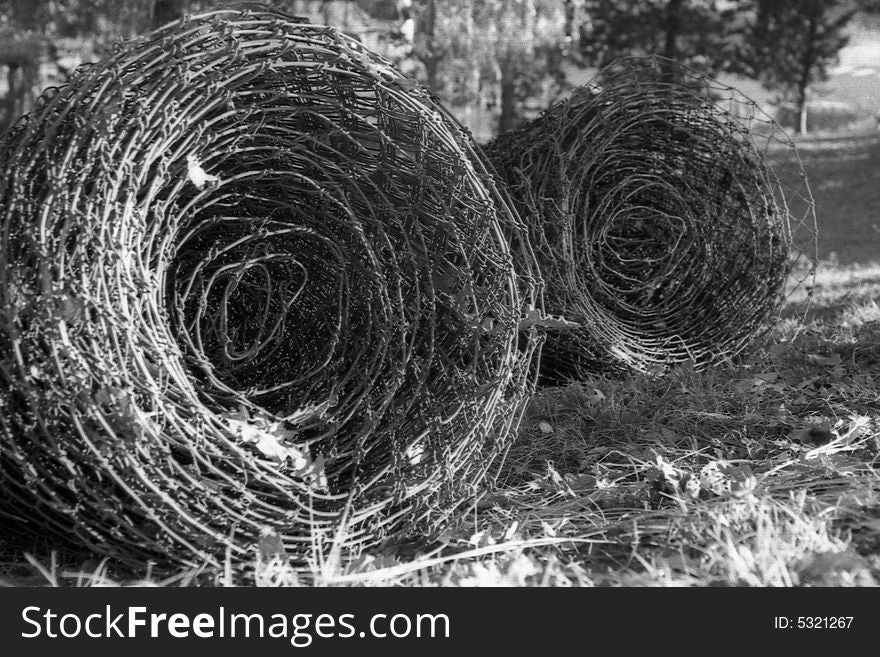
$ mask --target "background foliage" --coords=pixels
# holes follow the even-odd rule
[[[576,84],[589,77],[589,70],[628,54],[660,54],[717,75],[729,73],[761,82],[782,112],[779,117],[803,133],[808,127],[806,110],[848,39],[847,31],[852,22],[880,13],[880,3],[870,0],[270,0],[269,5],[347,30],[396,62],[406,72],[420,78],[482,139],[515,127],[567,93]],[[28,110],[43,87],[65,81],[77,64],[97,59],[112,40],[144,32],[186,14],[237,3],[217,0],[0,0],[0,130]]]

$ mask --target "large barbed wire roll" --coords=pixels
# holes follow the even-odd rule
[[[765,329],[786,293],[786,282],[794,268],[800,283],[808,279],[813,264],[803,250],[815,252],[816,229],[812,198],[793,144],[773,120],[741,93],[682,65],[657,57],[623,58],[599,72],[594,80],[520,129],[501,135],[485,147],[486,154],[506,183],[529,229],[546,285],[546,310],[580,324],[580,328],[547,336],[541,366],[544,379],[551,383],[597,371],[624,370],[658,373],[673,364],[689,361],[700,367],[737,355]]]
[[[248,557],[264,535],[277,535],[288,553],[302,555],[326,548],[357,550],[398,531],[431,531],[474,494],[508,444],[532,384],[535,340],[521,334],[517,324],[539,301],[539,280],[516,214],[507,207],[462,131],[420,86],[340,32],[265,9],[218,11],[195,16],[118,47],[105,61],[79,70],[65,87],[53,91],[3,141],[0,177],[0,436],[2,512],[25,526],[130,563],[154,561],[199,564]],[[510,237],[527,255],[511,253]]]

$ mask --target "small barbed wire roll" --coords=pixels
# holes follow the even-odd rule
[[[793,143],[772,119],[741,93],[682,65],[657,57],[624,58],[599,72],[594,80],[520,129],[501,135],[485,147],[485,153],[508,188],[526,223],[546,283],[545,308],[581,326],[549,335],[543,350],[541,373],[546,382],[558,382],[602,371],[635,371],[657,374],[680,362],[703,367],[736,356],[766,330],[792,286],[809,284],[816,257],[816,228],[813,200]]]
[[[80,69],[67,85],[50,93],[3,141],[0,177],[0,448],[3,515],[32,530],[129,563],[217,564],[251,558],[265,535],[297,559],[330,549],[352,554],[391,535],[433,531],[474,495],[504,453],[534,382],[536,331],[520,332],[520,320],[540,303],[540,281],[521,224],[480,163],[463,131],[420,86],[340,32],[263,8],[204,13],[118,46],[105,61]]]

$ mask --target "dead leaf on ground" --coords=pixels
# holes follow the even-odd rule
[[[794,431],[789,434],[789,439],[800,444],[821,445],[826,444],[836,439],[838,437],[827,428],[819,426],[809,426]]]

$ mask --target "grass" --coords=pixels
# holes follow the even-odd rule
[[[0,584],[75,585],[443,586],[507,585],[560,586],[786,586],[797,585],[874,586],[880,579],[880,364],[880,236],[874,211],[880,198],[880,139],[865,137],[803,140],[800,149],[816,197],[822,258],[808,311],[804,295],[793,296],[775,327],[748,357],[700,373],[683,366],[664,378],[596,378],[540,391],[533,399],[496,486],[478,499],[433,543],[415,541],[362,555],[353,561],[315,557],[306,567],[295,567],[276,556],[214,571],[124,573],[106,562],[56,554],[50,546],[0,546]]]
[[[819,258],[846,265],[880,261],[880,134],[863,135],[820,138],[801,138],[798,142],[798,150],[816,201],[816,211],[819,222]]]

